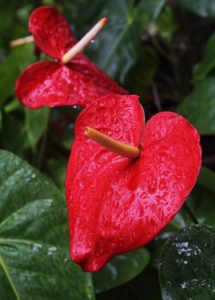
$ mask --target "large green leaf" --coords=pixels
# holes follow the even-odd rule
[[[149,261],[150,256],[148,251],[144,247],[126,254],[120,255],[115,257],[103,267],[100,271],[93,274],[93,279],[95,288],[97,293],[100,293],[122,284],[129,281],[140,273],[147,265]]]
[[[202,61],[195,67],[194,74],[194,81],[197,82],[203,80],[215,67],[215,55],[214,57],[215,49],[215,33],[213,33],[209,39],[205,49],[205,52]]]
[[[93,45],[92,49],[94,52],[93,59],[100,67],[114,77],[123,82],[128,71],[138,58],[140,49],[140,33],[159,15],[160,11],[164,4],[164,0],[141,0],[138,5],[134,5],[134,0],[123,0],[119,1],[111,0],[106,2],[107,3],[101,13],[100,17],[108,17],[109,21],[107,25],[101,33],[96,39]]]
[[[185,299],[206,300],[215,299],[215,282],[214,278],[215,268],[215,228],[204,225],[195,225],[184,228],[173,237],[168,240],[163,249],[160,265],[160,280],[163,300],[172,300],[170,299],[179,300]]]
[[[3,63],[1,64],[0,71],[0,83],[1,81],[0,90],[0,103],[8,97],[14,94],[14,90],[15,82],[18,77],[23,70],[27,66],[35,60],[34,52],[33,50],[34,45],[32,44],[29,44],[21,46],[12,49],[10,53]]]
[[[215,134],[215,78],[208,78],[200,83],[194,90],[191,94],[189,94],[179,107],[178,112],[187,118],[192,123],[197,127],[201,134],[206,135]]]
[[[200,16],[205,17],[215,17],[215,1],[213,0],[178,0],[178,4],[179,2],[184,8],[189,10]]]
[[[81,271],[79,267],[72,263],[69,256],[66,206],[63,195],[53,183],[26,163],[11,153],[4,151],[0,151],[0,264],[1,268],[0,277],[2,278],[0,290],[0,299],[7,299],[8,287],[10,287],[16,299],[26,300],[69,299],[92,299],[93,295],[90,275]]]

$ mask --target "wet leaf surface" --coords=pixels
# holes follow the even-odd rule
[[[10,291],[15,297],[15,299],[27,300],[64,299],[93,299],[93,294],[90,275],[81,271],[79,267],[72,263],[69,256],[66,207],[63,195],[55,186],[52,182],[38,172],[29,165],[11,153],[4,151],[0,151],[0,259],[1,271],[0,276],[3,281],[4,287],[0,289],[0,299],[7,299],[8,286]]]
[[[163,300],[172,300],[191,299],[200,300],[204,299],[206,300],[215,299],[215,283],[214,279],[215,265],[215,228],[204,225],[193,225],[185,228],[168,240],[163,249],[160,266],[160,280]]]

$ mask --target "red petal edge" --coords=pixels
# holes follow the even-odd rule
[[[146,124],[143,137],[141,139],[143,127],[141,111],[134,96],[111,96],[109,101],[105,96],[98,107],[90,106],[87,110],[83,111],[76,125],[76,137],[71,154],[68,166],[66,180],[66,191],[69,214],[71,246],[71,258],[86,271],[94,272],[100,269],[112,256],[129,251],[144,245],[158,234],[172,219],[182,205],[195,184],[201,165],[201,149],[199,143],[199,135],[195,128],[185,119],[181,116],[170,112],[163,112],[156,115]],[[143,149],[139,159],[133,160],[121,157],[108,151],[94,142],[84,137],[83,132],[85,126],[91,126],[119,140],[136,145],[141,141]]]
[[[76,43],[76,39],[71,31],[68,23],[64,17],[59,13],[57,9],[50,7],[46,6],[42,6],[34,10],[29,19],[29,30],[32,34],[38,47],[46,54],[51,57],[57,59],[61,59],[64,54]]]

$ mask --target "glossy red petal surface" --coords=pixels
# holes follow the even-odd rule
[[[42,6],[34,10],[29,19],[29,30],[32,34],[38,47],[45,53],[53,58],[57,59],[61,59],[62,56],[76,43],[76,39],[71,31],[68,23],[64,17],[59,13],[57,9],[50,7],[46,6]]]
[[[26,68],[16,82],[16,95],[21,102],[28,107],[35,109],[44,106],[48,106],[52,107],[57,106],[75,105],[86,106],[90,104],[101,96],[112,93],[127,93],[125,91],[103,72],[97,69],[97,67],[88,61],[87,57],[83,57],[78,59],[78,63],[75,62],[65,66],[58,63],[46,61],[47,62],[40,62],[33,64]]]
[[[162,228],[170,222],[185,200],[196,182],[201,163],[201,149],[199,145],[199,135],[195,128],[185,119],[181,116],[170,112],[159,113],[149,120],[145,127],[143,138],[141,133],[143,129],[139,105],[129,109],[116,100],[116,108],[105,109],[105,107],[89,108],[82,113],[76,128],[76,140],[73,147],[68,167],[66,184],[70,223],[71,253],[73,260],[80,264],[85,271],[97,271],[114,255],[132,250],[145,244],[159,233]],[[132,141],[124,137],[127,135],[136,137],[131,144],[138,145],[141,140],[143,149],[139,159],[134,160],[121,157],[109,152],[94,142],[85,138],[83,134],[83,128],[88,125],[125,142]],[[127,115],[127,111],[134,112],[134,117]],[[126,123],[121,124],[124,114]],[[120,119],[117,118],[120,111]]]
[[[15,88],[17,97],[22,103],[28,107],[33,109],[38,108],[44,106],[51,106],[66,105],[70,91],[69,90],[70,86],[67,82],[67,78],[63,75],[67,73],[63,69],[60,64],[52,62],[40,62],[33,64],[26,68],[16,82],[16,86]]]
[[[85,107],[93,102],[98,98],[106,95],[115,93],[116,94],[122,94],[120,95],[128,94],[128,92],[120,86],[113,80],[103,71],[100,69],[85,56],[83,55],[79,55],[71,62],[73,63],[68,64],[68,68],[70,68],[71,72],[71,76],[74,80],[73,87],[74,85],[73,91],[79,96],[76,96],[80,99],[81,103],[80,105]],[[73,97],[73,95],[70,96]]]

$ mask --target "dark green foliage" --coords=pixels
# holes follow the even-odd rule
[[[201,134],[206,135],[215,134],[215,78],[208,78],[198,84],[194,91],[189,94],[182,103],[179,107],[178,112],[187,118],[192,123],[197,127]]]
[[[0,264],[2,271],[0,275],[2,280],[0,291],[0,299],[11,299],[7,297],[7,291],[12,289],[16,299],[30,300],[49,299],[93,299],[93,293],[90,275],[82,272],[78,266],[73,264],[69,257],[68,242],[67,216],[64,197],[51,181],[16,156],[6,151],[0,151],[0,192],[1,196],[0,207]]]
[[[188,0],[190,1],[184,0],[178,0],[178,1],[182,7],[183,6],[186,10],[187,9],[203,17],[214,17],[215,15],[215,2],[212,0]]]
[[[171,299],[178,300],[185,299],[206,300],[215,299],[215,283],[214,279],[215,263],[214,253],[215,251],[215,229],[214,227],[195,225],[197,226],[188,226],[168,240],[163,249],[160,266],[160,280],[163,300],[167,300]]]

